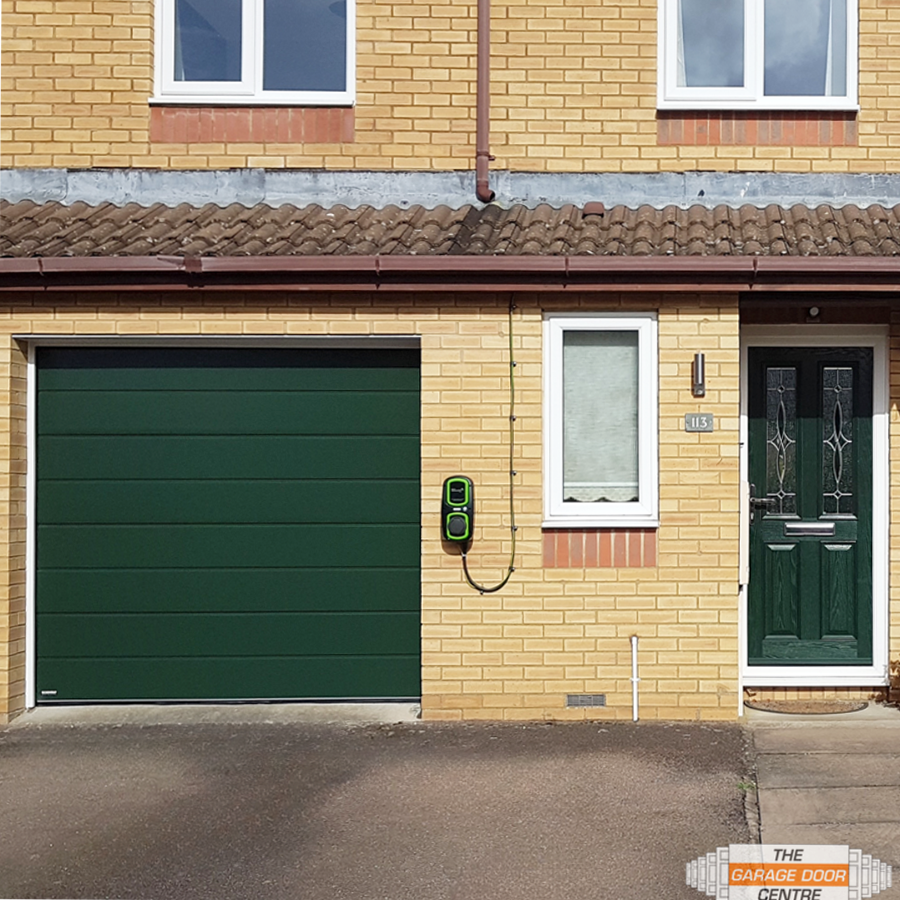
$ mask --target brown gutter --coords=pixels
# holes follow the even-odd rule
[[[442,292],[551,291],[620,292],[624,291],[709,292],[808,291],[900,292],[900,258],[687,257],[557,256],[388,256],[148,257],[96,257],[0,258],[0,291],[162,290],[341,291],[385,290]]]
[[[150,273],[171,274],[177,272],[189,271],[196,266],[197,258],[166,256],[146,256],[144,257],[111,257],[107,258],[89,257],[45,257],[32,260],[37,263],[40,272],[44,274],[59,273],[65,275],[84,272],[93,273],[102,267],[97,264],[114,262],[116,271],[123,273]],[[0,264],[0,273],[4,267]]]
[[[490,111],[490,0],[477,0],[477,74],[476,97],[476,198],[484,203],[492,202],[495,196],[489,185],[489,162],[495,158],[490,154],[489,143]]]

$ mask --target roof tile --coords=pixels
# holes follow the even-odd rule
[[[121,256],[446,255],[801,256],[900,256],[900,207],[771,206],[663,208],[618,206],[584,215],[579,207],[464,207],[460,209],[388,206],[384,208],[265,206],[163,206],[62,204],[0,201],[0,257]]]

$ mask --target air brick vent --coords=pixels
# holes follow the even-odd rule
[[[601,707],[606,707],[606,694],[568,694],[566,701],[566,708]]]

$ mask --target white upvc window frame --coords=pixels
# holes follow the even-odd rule
[[[846,71],[847,93],[841,96],[765,96],[764,89],[764,0],[745,0],[744,67],[745,83],[743,87],[678,87],[678,0],[658,0],[658,53],[657,108],[663,110],[692,110],[771,111],[784,110],[807,111],[858,111],[859,52],[858,47],[858,0],[847,0],[847,33]]]
[[[555,313],[545,315],[543,325],[544,363],[544,526],[550,528],[611,527],[656,527],[659,523],[658,446],[658,329],[656,313],[613,313],[581,314]],[[594,502],[566,503],[563,499],[563,449],[564,433],[563,336],[569,330],[606,331],[636,331],[638,338],[638,500],[631,502]]]
[[[351,106],[355,105],[356,33],[356,0],[345,0],[347,16],[345,91],[264,91],[263,83],[264,0],[242,0],[242,77],[240,81],[226,82],[175,81],[175,0],[156,0],[154,97],[150,99],[150,104],[162,104],[272,106]]]

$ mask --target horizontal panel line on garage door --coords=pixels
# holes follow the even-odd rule
[[[91,659],[47,660],[39,666],[38,695],[42,702],[113,700],[127,701],[158,700],[324,699],[417,697],[420,693],[420,661],[417,655],[368,658],[324,657],[315,659],[262,657],[217,659],[170,658],[161,662],[147,658],[96,661]]]
[[[125,651],[120,655],[112,656],[86,652],[80,656],[56,654],[44,648],[41,658],[46,663],[80,659],[103,660],[138,660],[142,659],[165,660],[190,659],[201,660],[221,660],[234,659],[249,660],[256,659],[309,660],[372,659],[410,659],[417,658],[417,654],[402,653],[372,652],[369,645],[357,650],[345,647],[342,652],[322,652],[312,653],[301,650],[291,652],[282,650],[269,652],[268,648],[257,647],[251,652],[242,653],[235,650],[219,653],[203,653],[196,650],[186,648],[181,652],[154,653],[150,652],[138,654]]]
[[[38,520],[44,525],[88,523],[99,524],[138,524],[179,523],[183,524],[288,523],[357,523],[376,524],[420,521],[419,479],[374,481],[370,479],[317,481],[276,479],[263,481],[214,480],[185,482],[159,481],[68,481],[42,482],[37,498]]]
[[[248,531],[264,529],[269,531],[300,528],[309,529],[343,531],[348,528],[366,530],[372,533],[382,529],[395,529],[419,525],[418,519],[412,522],[388,523],[384,522],[362,523],[358,522],[320,523],[299,522],[289,523],[240,523],[190,523],[167,522],[153,523],[115,523],[115,528],[123,531],[143,528],[149,531],[171,530],[175,528],[187,531],[194,528],[206,530],[212,528],[225,530],[244,529]],[[68,530],[74,533],[82,532],[86,529],[102,529],[110,527],[105,523],[51,523],[39,526],[39,530],[49,531]]]
[[[171,531],[176,528],[186,532],[192,529],[200,529],[207,531],[212,528],[227,531],[237,529],[243,529],[248,531],[267,530],[272,531],[290,529],[314,529],[319,531],[332,530],[336,533],[345,531],[349,528],[370,531],[369,535],[383,529],[401,529],[419,525],[419,520],[396,523],[383,522],[363,523],[359,522],[319,523],[300,522],[282,523],[273,523],[259,522],[243,523],[239,522],[193,523],[165,522],[115,523],[115,530],[124,531],[146,528],[149,532]],[[38,526],[38,530],[47,532],[60,531],[69,531],[73,533],[82,533],[87,529],[105,529],[111,527],[105,523],[49,523]]]
[[[38,398],[38,432],[42,435],[194,435],[361,435],[365,434],[394,435],[419,434],[419,393],[382,392],[377,395],[377,403],[360,394],[316,394],[208,393],[135,392],[128,394],[102,391],[90,394],[63,392],[41,393]]]
[[[38,526],[38,568],[107,568],[121,565],[127,568],[199,568],[321,566],[417,566],[419,562],[419,524],[413,525],[312,525],[96,526]]]
[[[249,661],[258,660],[263,661],[274,660],[289,661],[293,660],[304,661],[313,661],[368,660],[418,660],[418,654],[393,654],[385,653],[360,655],[356,654],[271,654],[267,653],[249,654],[228,654],[199,656],[193,653],[152,656],[153,661],[208,660],[230,660]],[[91,660],[112,662],[145,660],[151,657],[125,655],[121,656],[91,656]],[[55,662],[78,661],[85,657],[67,656],[44,656],[46,660]]]
[[[94,486],[101,486],[109,484],[146,484],[151,485],[172,484],[183,485],[186,481],[203,485],[224,484],[231,489],[236,485],[244,483],[251,485],[260,484],[309,485],[345,483],[359,485],[374,481],[399,485],[419,487],[419,478],[385,476],[380,478],[350,476],[344,477],[315,478],[299,477],[262,477],[249,479],[245,477],[226,478],[220,477],[180,479],[169,477],[154,478],[150,477],[120,478],[82,478],[62,477],[50,479],[42,477],[41,481],[64,485],[68,484]]]
[[[196,483],[202,485],[219,483],[230,486],[244,482],[263,485],[271,483],[292,484],[333,484],[337,483],[358,484],[373,482],[419,487],[420,480],[389,475],[379,476],[354,476],[342,477],[338,476],[309,478],[304,476],[294,478],[283,475],[272,477],[255,477],[249,480],[246,475],[237,475],[233,477],[216,476],[207,478],[199,477],[188,477],[180,478],[168,475],[159,478],[147,477],[121,477],[105,479],[97,478],[47,477],[41,476],[40,484],[75,484],[102,485],[114,482],[125,485],[134,484],[153,484],[168,483],[179,485]]]
[[[371,393],[390,391],[413,392],[419,389],[419,370],[357,368],[343,372],[336,370],[257,370],[252,373],[233,370],[196,370],[190,373],[180,370],[161,370],[146,372],[125,369],[88,372],[85,378],[71,379],[71,370],[62,376],[53,377],[50,370],[41,369],[39,389],[41,393],[131,393],[139,391],[165,391],[172,394],[208,391],[227,393],[236,392],[284,394],[301,392],[330,393],[364,392]]]
[[[201,347],[179,348],[90,348],[84,347],[60,348],[40,347],[38,361],[45,384],[81,388],[108,383],[111,376],[116,378],[119,387],[134,384],[183,387],[186,383],[198,387],[206,383],[216,386],[225,378],[240,383],[305,385],[346,383],[357,390],[360,380],[382,379],[381,389],[395,383],[407,384],[418,379],[420,352],[411,348],[317,348],[296,346],[292,348],[221,348]]]
[[[177,612],[186,613],[306,611],[310,612],[370,610],[419,612],[421,601],[419,566],[404,567],[354,568],[240,568],[68,569],[40,570],[37,585],[41,613],[69,612],[134,613]]]
[[[93,398],[100,394],[104,396],[119,396],[122,402],[134,402],[126,399],[137,393],[152,395],[162,395],[183,398],[214,396],[230,397],[247,395],[251,396],[270,395],[281,398],[288,396],[314,396],[331,397],[339,402],[348,394],[354,393],[386,395],[405,395],[414,396],[420,393],[417,380],[416,383],[378,388],[369,383],[364,389],[360,384],[353,385],[349,384],[340,388],[292,386],[270,388],[263,385],[255,388],[240,384],[231,387],[216,383],[198,387],[186,386],[176,387],[138,386],[123,389],[121,385],[99,384],[92,388],[59,387],[49,388],[44,385],[39,388],[38,397],[68,396],[83,395],[85,403],[91,403]],[[370,403],[373,398],[365,397]]]
[[[164,377],[143,380],[128,370],[102,372],[102,379],[90,382],[64,381],[49,378],[46,370],[41,371],[39,393],[93,394],[97,392],[125,394],[146,391],[164,391],[171,394],[207,392],[224,393],[266,393],[277,394],[300,393],[335,394],[350,393],[417,392],[419,388],[419,374],[397,369],[398,377],[390,370],[368,369],[356,369],[345,373],[343,378],[336,379],[327,373],[321,378],[303,378],[304,374],[309,375],[309,370],[272,381],[268,380],[269,372],[261,371],[257,378],[243,379],[240,372],[225,370],[220,374],[214,370],[204,370],[202,379],[184,379],[184,372],[159,370]]]
[[[39,617],[36,639],[39,658],[115,657],[252,656],[319,656],[396,655],[399,648],[406,656],[418,643],[420,621],[418,613],[297,613],[273,614],[259,613],[211,615],[168,613],[149,615],[92,614],[88,615],[45,614]]]
[[[355,477],[404,477],[419,471],[419,438],[416,434],[407,436],[290,436],[286,435],[248,436],[76,436],[40,437],[38,447],[39,476],[42,481],[61,478],[129,478],[152,477],[180,479],[215,478],[295,477],[300,472],[307,478],[340,477],[351,471]]]
[[[316,610],[268,610],[258,607],[245,610],[153,610],[135,611],[128,608],[112,612],[105,610],[73,611],[61,610],[41,612],[42,621],[71,620],[87,620],[92,618],[107,619],[112,616],[118,619],[131,619],[131,626],[143,627],[151,618],[163,615],[171,617],[175,616],[181,621],[192,619],[216,618],[218,624],[248,616],[281,618],[300,616],[308,617],[325,616],[338,620],[342,618],[349,619],[372,617],[406,617],[412,612],[418,614],[418,610],[362,609],[343,609],[339,607]]]
[[[260,574],[281,573],[313,573],[317,571],[325,573],[336,572],[335,566],[316,567],[307,565],[300,568],[294,565],[274,566],[244,566],[230,567],[226,570],[228,577],[232,577],[237,573],[251,573],[257,578]],[[176,573],[192,572],[200,574],[220,572],[220,567],[182,566],[156,566],[151,571],[156,574],[169,572]],[[142,567],[115,566],[111,567],[95,566],[90,571],[97,573],[141,573],[141,577],[147,577],[147,570]],[[418,568],[418,562],[414,564],[403,564],[391,566],[380,566],[372,570],[374,573],[407,572]],[[51,569],[45,568],[41,570],[57,573],[80,573],[84,570],[79,567],[56,566]]]

